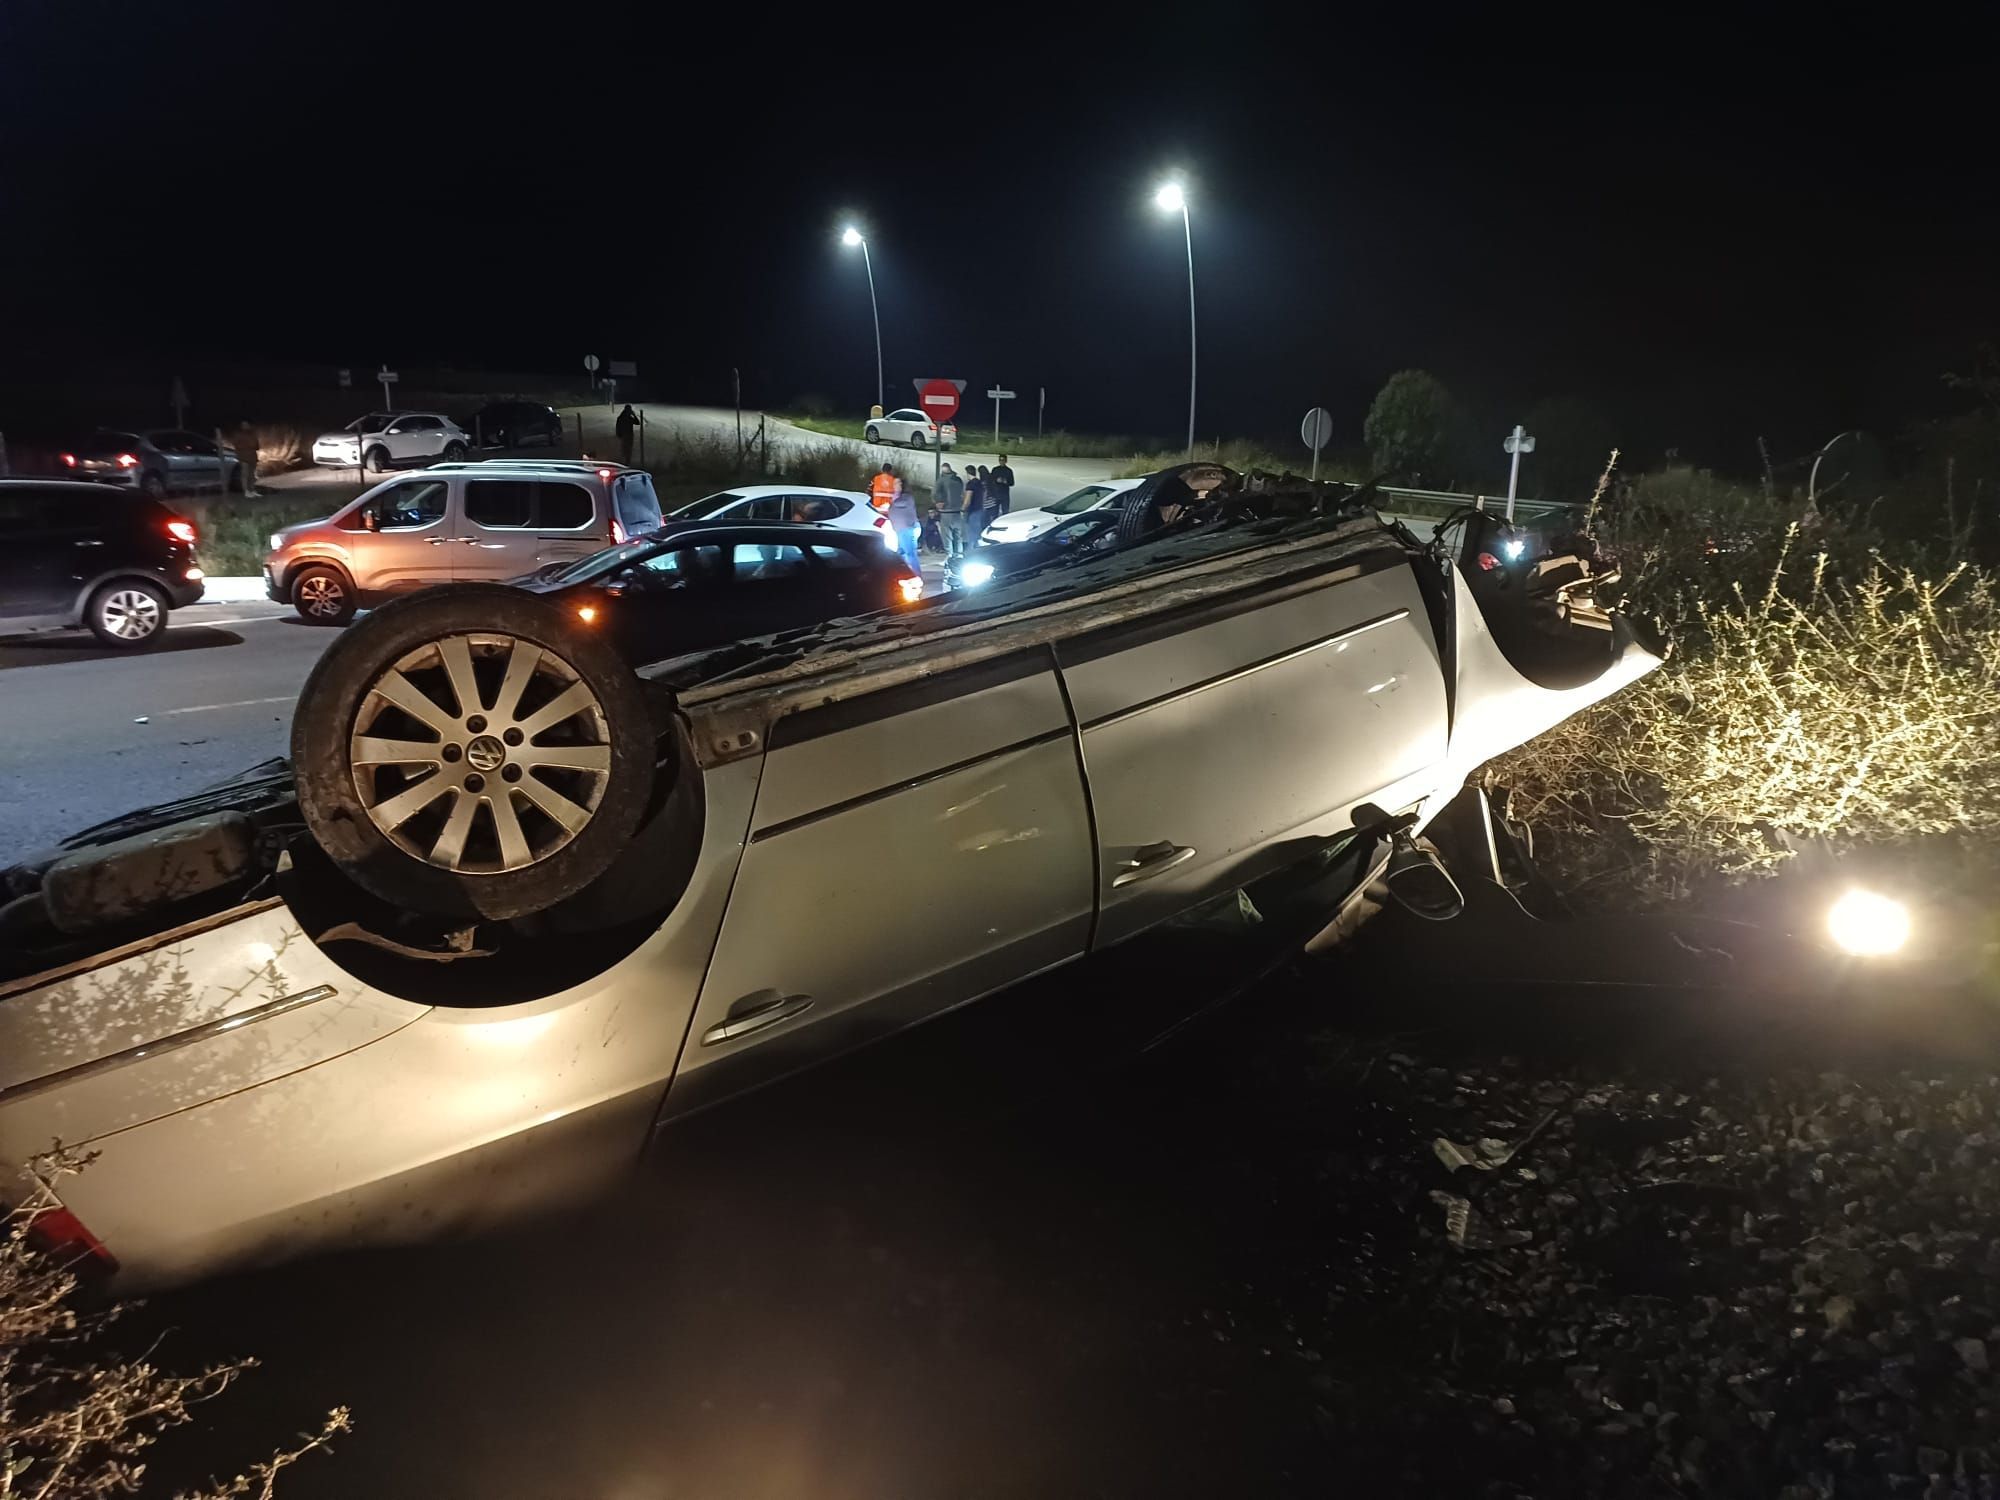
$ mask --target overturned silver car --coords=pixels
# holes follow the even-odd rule
[[[329,650],[299,700],[291,756],[201,795],[97,828],[0,878],[0,1160],[24,1162],[59,1140],[99,1158],[63,1187],[66,1238],[129,1281],[154,1282],[318,1246],[408,1237],[554,1202],[631,1163],[670,1119],[1129,938],[1262,876],[1307,865],[1338,875],[1328,922],[1484,763],[1659,664],[1625,620],[1590,603],[1588,559],[1532,557],[1515,566],[1460,568],[1453,553],[1492,562],[1478,515],[1427,543],[1375,513],[1364,490],[1187,465],[1149,479],[1105,545],[985,592],[629,669],[580,620],[533,596],[481,585],[420,595],[375,612]],[[888,869],[924,897],[921,923],[869,895]]]

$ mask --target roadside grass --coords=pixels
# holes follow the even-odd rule
[[[782,482],[866,493],[877,466],[851,450],[831,443],[809,447],[783,443],[768,454],[760,450],[740,455],[733,439],[717,433],[677,434],[650,445],[646,467],[653,476],[664,509],[731,487]],[[913,491],[929,493],[929,469],[923,462],[898,466]]]
[[[250,500],[235,496],[215,498],[175,497],[173,507],[194,522],[198,532],[197,557],[208,575],[221,577],[258,575],[269,550],[269,534],[279,528],[327,514],[346,498],[345,494],[330,503],[327,495],[274,495]]]

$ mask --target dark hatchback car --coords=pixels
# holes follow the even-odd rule
[[[489,403],[462,424],[465,430],[474,434],[475,443],[484,448],[511,448],[539,445],[553,448],[561,444],[565,435],[562,417],[550,406],[516,401]]]
[[[84,626],[107,645],[135,649],[155,642],[164,630],[170,610],[195,603],[204,593],[203,573],[195,557],[196,527],[153,498],[86,482],[0,480],[0,634]]]
[[[1030,540],[976,546],[946,563],[944,584],[950,590],[981,588],[996,580],[1025,572],[1069,557],[1115,545],[1122,512],[1108,508],[1089,512],[1067,520]]]
[[[739,640],[915,602],[922,594],[922,580],[872,535],[801,523],[690,523],[670,524],[642,538],[518,580],[516,585],[559,602],[586,624],[605,632],[624,658],[636,665]]]

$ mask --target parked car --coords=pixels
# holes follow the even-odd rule
[[[1090,554],[1098,548],[1114,544],[1118,533],[1118,512],[1100,510],[1062,520],[1030,540],[983,544],[969,548],[960,556],[946,559],[943,585],[948,590],[979,588],[1070,557]]]
[[[194,604],[204,593],[204,574],[196,559],[196,526],[149,496],[120,493],[94,483],[0,479],[0,633],[84,627],[109,646],[133,649],[157,642],[172,610]]]
[[[166,429],[145,432],[101,430],[76,440],[58,454],[65,474],[138,490],[155,498],[171,493],[242,488],[236,452],[194,431]]]
[[[895,542],[884,517],[873,509],[868,496],[857,492],[801,485],[774,484],[742,486],[688,502],[667,513],[670,520],[714,519],[804,522],[829,525],[876,536],[886,548],[894,549]]]
[[[652,477],[643,470],[579,460],[490,460],[441,464],[379,484],[325,519],[302,522],[273,533],[264,567],[266,593],[273,601],[293,603],[308,624],[338,625],[400,593],[436,584],[513,579],[554,563],[577,560],[655,529],[662,521]]]
[[[56,1139],[95,1155],[39,1228],[80,1258],[137,1286],[322,1246],[411,1238],[549,1206],[624,1170],[673,1119],[1152,929],[1254,882],[1290,880],[1331,932],[1430,856],[1415,840],[1480,765],[1659,665],[1624,618],[1570,630],[1519,587],[1474,596],[1457,564],[1333,486],[1243,480],[1216,465],[1180,465],[1141,486],[1131,540],[1082,563],[948,599],[632,668],[567,601],[494,585],[432,591],[383,607],[330,645],[307,680],[293,717],[292,756],[196,798],[113,822],[10,872],[0,979],[0,1162],[26,1162]],[[904,900],[853,899],[889,861]]]
[[[377,474],[396,467],[433,462],[439,459],[455,461],[465,458],[471,448],[470,436],[447,416],[437,413],[413,412],[373,412],[355,420],[339,431],[321,434],[314,442],[312,454],[315,465],[350,468],[363,467]]]
[[[745,638],[915,602],[922,597],[923,579],[868,535],[827,526],[778,523],[670,523],[641,539],[517,581],[516,586],[552,601],[600,631],[635,666]]]
[[[937,424],[921,411],[906,408],[893,411],[882,417],[870,419],[865,428],[865,437],[868,442],[902,444],[914,448],[926,448],[936,444],[948,450],[955,448],[958,432],[955,424]]]
[[[980,541],[990,543],[1011,543],[1029,540],[1051,529],[1067,518],[1098,512],[1117,512],[1142,479],[1094,481],[1045,506],[1012,510],[999,516],[982,531]]]
[[[504,401],[487,404],[475,413],[469,425],[476,441],[483,446],[509,448],[540,444],[553,448],[563,443],[566,436],[562,416],[552,407],[530,402]]]

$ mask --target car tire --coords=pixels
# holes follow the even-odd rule
[[[875,425],[870,425],[865,430],[864,435],[866,442],[877,443],[881,442],[880,431]]]
[[[170,606],[166,594],[155,585],[140,579],[123,579],[107,582],[94,591],[86,605],[84,620],[91,632],[101,643],[120,649],[139,649],[155,644],[165,630]]]
[[[447,462],[461,462],[466,458],[467,450],[464,444],[456,441],[447,444],[443,452],[443,459]]]
[[[378,609],[330,646],[306,681],[293,719],[292,754],[301,814],[319,847],[359,886],[400,907],[458,920],[507,919],[540,912],[584,890],[610,867],[645,816],[654,790],[658,729],[641,681],[601,636],[588,632],[554,603],[500,585],[468,584],[409,596]],[[512,709],[500,697],[523,648],[535,653]],[[478,714],[466,714],[456,685],[469,671]],[[546,718],[558,702],[578,704],[565,718]],[[388,747],[422,753],[401,761],[389,758]],[[377,691],[394,677],[395,697]],[[540,793],[514,790],[532,780]],[[428,798],[419,789],[443,782]]]
[[[913,449],[922,450],[927,447],[927,440],[922,430],[914,430],[908,440],[908,446]]]
[[[369,449],[364,456],[364,466],[369,472],[378,473],[386,472],[389,467],[389,456],[386,449],[378,445]]]
[[[167,491],[164,478],[157,473],[149,472],[142,475],[139,484],[140,493],[147,498],[158,500],[164,497]]]
[[[325,566],[310,566],[300,570],[293,580],[288,594],[300,619],[311,626],[339,626],[347,624],[354,616],[357,606],[354,590],[350,582],[338,569]]]

